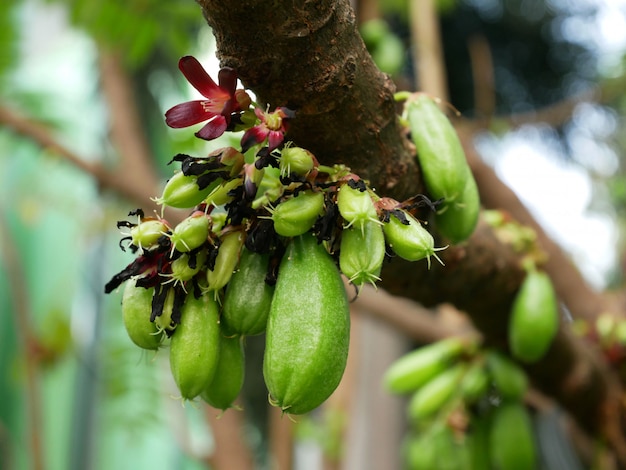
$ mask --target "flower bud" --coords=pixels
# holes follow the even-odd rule
[[[242,89],[237,89],[234,94],[236,102],[238,103],[239,109],[246,111],[250,106],[252,102],[251,98],[250,97],[246,91]]]
[[[230,168],[230,176],[232,177],[238,175],[241,171],[245,162],[245,158],[243,154],[234,148],[232,147],[226,147],[221,150],[220,163]]]

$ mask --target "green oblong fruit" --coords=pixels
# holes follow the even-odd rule
[[[201,211],[195,211],[194,213],[179,223],[174,229],[171,236],[172,247],[181,252],[188,252],[206,243],[209,233],[210,219],[206,214]]]
[[[437,468],[437,436],[435,436],[433,431],[429,430],[425,432],[417,434],[411,434],[407,437],[403,447],[408,470],[431,470]]]
[[[489,446],[489,415],[475,414],[471,416],[469,431],[466,435],[467,443],[470,456],[470,461],[467,468],[473,470],[491,470]]]
[[[341,272],[356,286],[360,286],[366,283],[374,283],[380,279],[379,275],[381,270],[385,255],[385,240],[383,229],[379,223],[370,221],[365,221],[360,229],[354,228],[343,230],[341,239],[339,260]]]
[[[262,334],[265,330],[275,287],[268,285],[265,281],[269,260],[269,255],[252,252],[244,247],[242,250],[238,269],[233,274],[226,287],[221,318],[222,327],[225,333],[229,335],[239,334],[248,336]]]
[[[356,227],[363,231],[364,225],[368,222],[372,222],[380,224],[372,197],[367,189],[362,191],[359,189],[351,187],[346,183],[339,188],[337,195],[337,206],[341,216],[347,224],[347,227]]]
[[[164,234],[168,232],[169,228],[165,222],[159,219],[149,218],[148,219],[144,219],[134,227],[130,229],[131,240],[132,244],[142,249],[149,249],[158,246],[158,241]]]
[[[422,170],[424,181],[431,196],[435,199],[445,198],[445,204],[455,203],[464,190],[468,176],[471,175],[461,143],[455,130],[451,123],[432,98],[424,94],[418,94],[414,99],[407,101],[406,110],[412,139],[417,149],[419,163]]]
[[[500,470],[535,470],[537,466],[536,451],[531,420],[527,409],[519,402],[505,402],[494,410],[489,431],[489,441],[490,457],[493,468]]]
[[[408,408],[409,415],[413,422],[419,424],[424,420],[429,418],[443,408],[453,397],[459,389],[460,382],[467,370],[467,364],[463,363],[459,363],[445,370],[424,385],[415,392],[409,403]]]
[[[123,295],[122,302],[122,312],[123,322],[130,339],[138,346],[144,349],[153,350],[157,350],[162,340],[163,332],[158,329],[156,324],[150,321],[152,309],[152,300],[154,289],[150,288],[136,287],[136,280],[130,279],[126,284]]]
[[[494,350],[488,350],[486,357],[486,361],[487,369],[495,387],[503,398],[511,400],[521,400],[525,394],[528,388],[528,379],[526,373],[517,364],[507,357],[500,353]]]
[[[383,72],[394,76],[400,72],[406,59],[406,48],[401,39],[391,31],[382,38],[382,39],[371,52],[372,58],[379,69]]]
[[[410,434],[405,445],[406,462],[409,470],[478,470],[471,467],[471,457],[467,439],[463,436],[457,436],[450,427],[442,423],[437,423],[422,432]]]
[[[160,315],[156,316],[154,320],[156,327],[159,331],[166,331],[170,332],[176,329],[176,324],[172,321],[172,317],[175,297],[175,293],[173,289],[167,289],[167,292],[163,307]]]
[[[197,397],[212,379],[216,369],[219,351],[219,319],[217,303],[211,295],[203,295],[196,299],[192,292],[186,297],[181,314],[181,319],[171,339],[169,360],[172,374],[183,398],[189,400]]]
[[[390,217],[389,221],[383,224],[383,228],[386,240],[389,245],[398,256],[409,261],[417,261],[423,259],[427,259],[429,268],[431,255],[441,262],[435,252],[444,248],[434,248],[434,240],[431,234],[422,226],[420,222],[411,215],[405,212],[406,220],[410,223],[404,224],[394,216]]]
[[[222,241],[219,247],[213,270],[207,270],[208,291],[217,291],[226,285],[230,280],[239,261],[240,252],[245,241],[245,237],[242,231],[238,230],[226,233],[222,237]]]
[[[267,325],[266,346],[263,365],[263,372],[272,403],[291,414],[301,414],[312,410],[324,402],[338,386],[344,372],[348,355],[350,323],[348,302],[342,279],[332,258],[310,233],[295,238],[290,242],[281,262]]]
[[[201,190],[197,182],[199,177],[192,175],[184,175],[181,171],[173,175],[166,184],[161,197],[155,200],[158,204],[176,208],[191,208],[201,203],[219,182],[215,182],[206,187]]]
[[[435,220],[439,233],[455,244],[461,243],[470,237],[474,230],[477,224],[480,211],[480,198],[477,186],[472,174],[468,168],[468,174],[465,186],[456,201],[448,204],[444,201],[444,205],[442,209],[436,213]]]
[[[469,404],[474,403],[482,398],[488,391],[490,383],[489,376],[484,363],[481,361],[471,365],[464,377],[461,383],[461,391],[464,401]]]
[[[274,223],[274,230],[280,235],[288,237],[293,237],[304,234],[313,226],[319,215],[323,212],[324,206],[324,196],[322,192],[307,190],[280,203],[273,211],[271,217]]]
[[[244,367],[245,369],[244,357],[243,339],[239,336],[227,337],[220,334],[219,343],[219,352],[217,364],[213,378],[201,393],[201,398],[210,405],[215,408],[223,410],[230,408],[240,392],[244,381]]]
[[[176,282],[183,283],[191,279],[203,269],[206,259],[206,250],[202,250],[190,256],[188,253],[184,253],[179,257],[172,261],[171,266],[171,278]]]
[[[403,356],[395,361],[387,370],[383,378],[383,382],[387,390],[397,394],[414,392],[445,370],[468,349],[467,341],[457,337],[450,337],[422,347]]]
[[[312,170],[314,166],[314,157],[312,153],[305,149],[300,147],[284,147],[281,152],[281,156],[279,162],[280,176],[288,176],[293,173],[297,175],[304,176]]]
[[[550,279],[546,273],[532,268],[527,274],[514,300],[509,326],[509,344],[512,354],[515,358],[527,363],[534,363],[543,357],[549,348],[558,330],[559,322],[558,308],[556,295]]]

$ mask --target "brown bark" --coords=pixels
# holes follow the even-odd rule
[[[344,163],[373,184],[380,193],[401,200],[424,190],[418,168],[396,117],[396,109],[392,97],[394,87],[389,78],[375,68],[357,32],[354,16],[346,1],[324,0],[320,1],[266,2],[255,0],[225,3],[214,0],[199,0],[208,23],[213,28],[222,65],[235,68],[245,86],[253,90],[261,101],[276,106],[288,106],[298,111],[287,138],[314,152],[323,164]],[[447,301],[468,313],[478,328],[490,342],[504,344],[509,309],[523,276],[518,257],[511,248],[500,243],[488,227],[482,224],[467,245],[448,248],[442,253],[446,267],[434,266],[429,272],[424,263],[392,262],[383,272],[384,286],[392,293],[409,297],[427,305]],[[602,429],[606,410],[615,404],[607,398],[610,378],[589,347],[562,331],[546,358],[530,370],[539,387],[560,401],[587,430]]]
[[[210,460],[211,468],[218,470],[247,470],[253,468],[254,459],[245,439],[244,432],[244,414],[240,410],[234,409],[223,411],[206,406],[204,410],[207,421],[210,423],[213,437],[215,444],[214,446],[215,450]]]
[[[132,178],[123,177],[120,171],[110,171],[99,163],[89,161],[58,142],[52,132],[44,125],[34,121],[7,107],[0,104],[0,124],[38,144],[43,149],[53,154],[60,156],[81,170],[90,175],[98,182],[101,188],[111,190],[123,197],[127,198],[140,207],[148,207],[152,205],[150,197],[156,193],[157,185],[144,186],[136,185]]]
[[[372,179],[373,185],[386,194],[400,196],[419,192],[419,172],[405,141],[397,138],[400,132],[393,95],[395,87],[391,79],[376,68],[357,31],[355,17],[347,1],[299,1],[279,6],[275,3],[248,0],[239,2],[235,5],[214,0],[202,0],[201,4],[205,15],[214,32],[222,65],[236,69],[244,85],[254,91],[259,99],[274,106],[286,106],[298,112],[289,130],[288,138],[313,152],[322,163],[343,163]]]

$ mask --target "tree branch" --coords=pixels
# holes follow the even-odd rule
[[[156,193],[154,188],[151,192],[143,192],[147,189],[137,187],[134,182],[122,177],[118,171],[109,171],[102,164],[90,162],[59,143],[46,126],[23,116],[7,107],[0,105],[0,124],[20,135],[34,142],[43,149],[61,157],[77,168],[92,176],[102,189],[109,189],[123,197],[127,198],[142,207],[152,205],[148,195]]]
[[[547,255],[547,260],[543,267],[549,274],[553,282],[559,298],[563,301],[574,318],[584,319],[593,325],[598,315],[608,310],[608,302],[602,295],[590,288],[575,265],[558,244],[549,237],[512,190],[499,179],[491,167],[484,163],[478,154],[473,144],[473,135],[470,129],[462,125],[457,128],[462,141],[468,161],[471,167],[480,191],[481,201],[484,207],[492,209],[505,209],[517,221],[532,228],[537,236],[538,243]]]
[[[294,108],[299,112],[287,137],[313,152],[323,164],[343,162],[374,185],[381,192],[401,200],[424,190],[416,162],[397,120],[392,98],[394,87],[389,78],[377,71],[357,32],[354,17],[346,1],[323,0],[318,2],[302,0],[283,2],[278,9],[274,3],[252,0],[225,4],[217,0],[198,0],[217,40],[218,54],[223,64],[236,69],[245,85],[253,90],[262,101]],[[501,345],[505,343],[507,322],[511,304],[524,275],[518,255],[511,248],[499,242],[489,227],[482,223],[468,244],[443,251],[446,266],[427,270],[424,263],[392,262],[383,272],[383,284],[392,294],[410,297],[428,306],[448,300],[468,314],[487,340]],[[606,416],[604,410],[616,404],[608,394],[610,375],[587,345],[561,331],[557,340],[545,359],[530,370],[539,387],[564,405],[587,430],[601,430]],[[589,372],[579,378],[580,369]],[[555,375],[544,375],[543,371],[553,371]]]

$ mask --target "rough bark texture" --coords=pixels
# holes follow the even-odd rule
[[[245,86],[253,90],[260,101],[296,109],[298,113],[287,138],[314,152],[322,164],[344,163],[370,182],[380,193],[401,200],[424,190],[418,167],[396,116],[397,111],[392,98],[394,87],[389,78],[376,69],[357,32],[355,18],[346,0],[303,0],[283,1],[245,0],[237,2],[198,0],[217,40],[218,55],[223,65],[235,68]],[[490,342],[504,345],[509,308],[523,276],[517,256],[509,247],[501,244],[487,226],[481,225],[468,244],[442,251],[446,267],[434,265],[430,272],[424,263],[408,263],[396,259],[383,270],[384,287],[395,294],[409,297],[427,305],[447,301],[465,311]],[[561,331],[557,340],[544,360],[529,370],[539,387],[562,403],[587,430],[597,430],[603,427],[609,405],[607,395],[609,378],[589,347]]]
[[[297,111],[297,117],[290,126],[288,138],[313,152],[322,163],[343,163],[356,170],[364,177],[369,177],[375,187],[387,194],[401,197],[418,192],[421,188],[416,184],[420,180],[417,165],[405,142],[398,138],[400,131],[393,95],[395,87],[390,78],[377,69],[358,34],[354,13],[347,2],[333,0],[281,2],[242,1],[235,3],[207,0],[201,2],[205,16],[215,35],[221,64],[236,69],[244,85],[255,92],[260,101],[276,106],[286,106]]]

